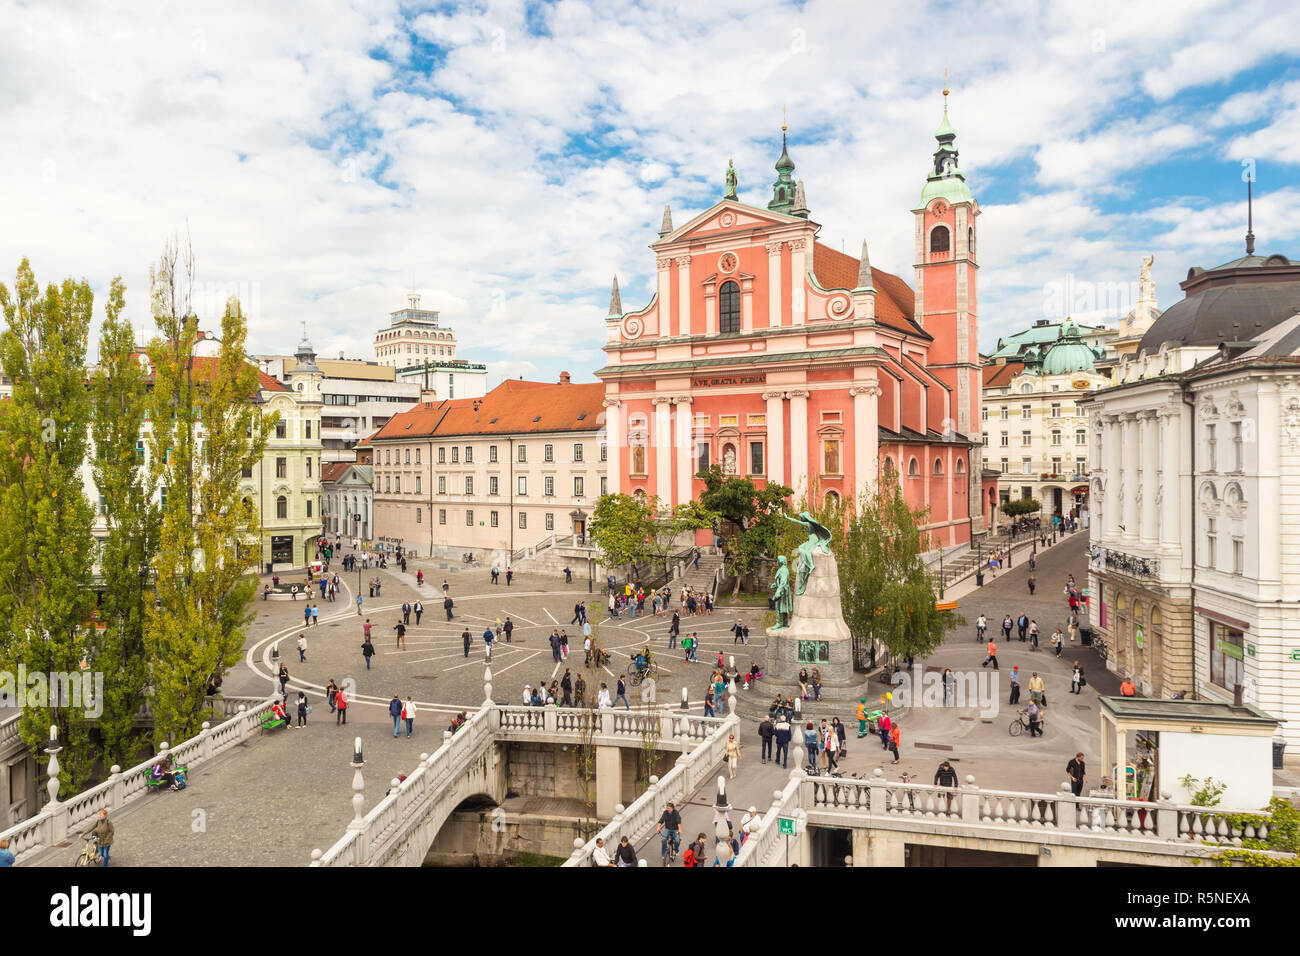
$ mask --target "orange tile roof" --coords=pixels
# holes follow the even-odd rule
[[[913,322],[915,297],[914,292],[904,280],[897,276],[872,267],[872,281],[876,291],[876,320],[881,324],[912,335],[931,336]],[[813,253],[813,273],[822,288],[851,290],[856,287],[860,265],[859,259],[815,241]]]
[[[191,361],[191,367],[199,380],[210,378],[216,371],[219,359],[214,356],[192,356]],[[260,390],[275,392],[290,392],[289,387],[274,377],[267,374],[258,367],[257,372]],[[147,352],[136,351],[136,356],[145,355],[147,358]],[[151,373],[150,382],[154,377]]]
[[[466,398],[419,404],[414,408],[395,416],[370,438],[371,443],[438,436],[545,433],[566,431],[595,430],[603,423],[604,383],[556,384],[518,380],[507,380],[480,399]],[[476,401],[481,404],[476,413],[474,407]]]
[[[1010,380],[1024,369],[1024,364],[1020,362],[1009,362],[1005,364],[985,365],[982,370],[983,380],[983,387],[1003,387],[1009,384]]]
[[[333,482],[337,480],[351,467],[356,463],[344,461],[342,462],[329,462],[323,463],[321,470],[321,480],[324,482]]]

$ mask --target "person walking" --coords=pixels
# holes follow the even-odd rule
[[[306,663],[306,652],[307,644],[305,634],[300,633],[297,640],[297,646],[300,657],[300,663]]]
[[[510,586],[512,581],[513,575],[513,571],[511,567],[507,567],[506,572],[506,580],[507,586]]]
[[[715,717],[714,703],[715,698],[712,686],[711,685],[706,691],[704,702],[704,717]]]
[[[831,725],[835,733],[838,743],[837,756],[837,760],[847,755],[846,746],[846,729],[844,724],[837,716],[832,718]]]
[[[898,723],[894,723],[890,732],[890,745],[889,750],[893,753],[894,757],[893,764],[898,764],[900,760],[900,755],[899,751],[901,744],[901,727]]]
[[[491,627],[487,627],[483,633],[482,638],[485,645],[485,660],[491,660],[494,640],[495,636]]]
[[[1038,672],[1033,672],[1029,682],[1029,691],[1031,696],[1031,700],[1037,705],[1042,706],[1044,702],[1044,693],[1045,687],[1043,679]]]
[[[743,636],[744,628],[742,620],[738,617],[735,623],[730,630],[733,632],[733,646],[741,640]]]
[[[571,670],[567,668],[560,682],[560,687],[562,691],[562,698],[560,702],[560,706],[568,707],[572,706],[572,691],[573,685],[572,681]]]
[[[366,665],[367,670],[371,670],[371,659],[375,653],[375,649],[368,635],[361,646]]]
[[[572,625],[582,623],[583,604],[580,601],[574,604],[574,613],[570,623]]]
[[[1067,764],[1066,768],[1070,783],[1072,792],[1076,797],[1081,795],[1083,787],[1087,779],[1084,752],[1078,752]]]
[[[864,738],[867,734],[868,723],[867,718],[868,712],[867,708],[866,697],[862,696],[856,710],[856,714],[858,722],[858,731],[857,735],[859,739]]]
[[[1031,737],[1042,736],[1043,732],[1041,723],[1042,717],[1041,708],[1031,699],[1028,705],[1021,712],[1028,718],[1030,735]]]
[[[976,623],[977,633],[977,643],[984,643],[986,639],[987,621],[985,615],[980,614],[977,619]]]
[[[1030,595],[1033,596],[1036,585],[1036,579],[1035,575],[1032,571],[1028,576],[1027,583]],[[1031,562],[1033,560],[1031,556]]]
[[[282,662],[279,669],[278,676],[280,687],[280,693],[283,698],[285,693],[285,689],[290,677],[286,664]]]
[[[326,699],[331,713],[336,712],[336,697],[338,693],[338,686],[331,678],[327,683],[325,690]]]
[[[1086,682],[1080,662],[1075,660],[1071,680],[1071,693],[1076,695],[1081,694],[1081,687],[1086,686]]]
[[[413,606],[413,610],[415,614],[416,624],[418,627],[424,609],[422,604],[418,599]]]
[[[777,715],[774,727],[774,736],[775,750],[773,760],[774,764],[779,763],[784,770],[788,768],[788,754],[792,731],[791,725],[785,713],[781,711]]]
[[[839,740],[838,735],[833,724],[826,726],[824,737],[823,748],[826,759],[826,770],[831,771],[837,768],[837,763],[839,747]]]
[[[995,641],[990,640],[987,645],[987,655],[985,660],[981,666],[987,666],[991,661],[996,671],[998,669],[997,648]]]
[[[443,603],[447,621],[453,620],[452,610],[454,603],[450,596],[446,596]]]
[[[362,613],[363,597],[359,594],[355,598],[356,608],[356,612],[359,617]]]
[[[548,640],[552,651],[553,661],[557,664],[561,662],[560,642],[558,633],[554,629]]]
[[[405,649],[405,645],[404,641],[405,637],[405,624],[399,621],[394,627],[397,635],[396,643],[397,649]]]
[[[401,718],[403,711],[403,705],[399,696],[395,693],[389,704],[389,711],[392,718],[394,727],[393,736],[396,738],[399,734],[399,730]]]
[[[342,688],[339,688],[335,696],[334,702],[336,711],[336,725],[345,725],[346,721],[347,709],[349,702],[347,694]]]
[[[1070,642],[1073,643],[1077,640],[1079,629],[1079,622],[1077,613],[1072,612],[1067,619],[1067,627],[1069,632]]]
[[[807,768],[812,769],[816,767],[820,751],[820,740],[819,735],[812,721],[807,721],[804,730],[804,742],[806,753]]]
[[[1020,642],[1026,642],[1029,624],[1029,619],[1023,612],[1018,618],[1016,624]]]
[[[464,657],[467,659],[470,651],[472,640],[472,635],[467,627],[462,633],[462,637],[464,653]]]
[[[1013,621],[1009,614],[1005,615],[1001,626],[1002,630],[1002,639],[1005,641],[1009,641],[1012,627],[1014,626]]]
[[[317,604],[313,604],[311,610],[311,622],[312,626],[317,626],[319,622],[319,608]]]
[[[955,676],[950,668],[945,668],[944,672],[942,676],[944,696],[944,706],[947,707],[955,706]]]
[[[598,693],[597,702],[597,707],[603,709],[611,708],[611,700],[609,691],[606,683],[602,682]]]
[[[612,703],[616,704],[621,699],[624,703],[626,709],[630,710],[630,704],[626,695],[626,675],[620,674],[617,683],[617,692]]]
[[[409,625],[411,610],[411,606],[409,602],[404,601],[401,607],[402,619],[402,623]]]
[[[731,780],[736,778],[741,747],[733,732],[729,737],[728,741],[724,749],[724,753],[728,766],[729,776]]]
[[[569,650],[569,640],[566,631],[562,630],[560,636],[560,642],[561,658],[563,662],[567,662],[567,657]]]
[[[772,746],[775,729],[770,714],[759,723],[758,732],[761,744],[760,763],[766,763],[772,757]]]
[[[499,585],[499,579],[500,571],[497,565],[494,564],[490,569],[491,584],[495,585]]]
[[[684,662],[691,663],[691,653],[693,649],[693,641],[690,635],[682,639],[681,646],[684,652]],[[670,629],[670,635],[673,633]]]
[[[1031,619],[1029,629],[1029,633],[1031,649],[1036,650],[1039,648],[1039,637],[1040,631],[1035,619]]]
[[[1014,665],[1010,674],[1010,693],[1008,702],[1011,706],[1019,703],[1021,690],[1018,669],[1018,665]]]
[[[891,720],[888,714],[884,712],[879,719],[877,726],[877,731],[881,741],[883,750],[887,750],[889,745],[889,735],[891,728]]]
[[[412,736],[413,728],[413,724],[416,714],[416,705],[414,705],[412,697],[408,696],[402,712],[402,718],[405,723],[406,735],[408,739]]]
[[[297,727],[301,728],[306,725],[309,711],[309,705],[305,693],[299,690],[297,700]]]

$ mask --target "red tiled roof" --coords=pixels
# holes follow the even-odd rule
[[[1009,362],[1004,364],[985,365],[982,370],[983,380],[983,387],[1006,387],[1012,378],[1023,370],[1025,366],[1020,362]]]
[[[909,334],[930,337],[913,321],[915,297],[914,292],[904,280],[897,276],[872,267],[872,281],[876,291],[876,319],[879,323]],[[824,289],[840,289],[851,290],[856,287],[860,265],[860,259],[815,242],[813,253],[813,274]]]
[[[214,374],[217,368],[218,358],[213,356],[192,356],[191,361],[191,367],[195,373],[195,377],[201,380],[209,378]],[[265,373],[259,367],[257,370],[259,389],[272,392],[287,392],[292,391],[289,387],[277,379]],[[145,352],[137,351],[136,356],[147,355]],[[154,377],[150,374],[150,381]]]
[[[333,482],[337,480],[355,463],[343,461],[344,462],[327,462],[322,464],[321,473],[321,480],[324,482]]]
[[[507,380],[480,399],[460,399],[418,404],[415,408],[396,415],[370,438],[372,443],[422,437],[491,434],[519,434],[587,430],[596,430],[603,421],[604,383],[554,384],[519,380]],[[476,413],[474,407],[476,401],[481,404]]]

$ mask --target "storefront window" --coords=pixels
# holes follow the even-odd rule
[[[1214,621],[1209,621],[1210,645],[1210,678],[1212,683],[1229,690],[1244,682],[1244,642],[1243,633]]]

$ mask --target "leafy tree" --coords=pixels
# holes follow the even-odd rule
[[[151,662],[156,741],[183,739],[197,732],[205,715],[204,700],[210,680],[238,661],[257,581],[246,573],[253,558],[245,544],[258,525],[253,503],[240,497],[240,474],[260,460],[278,416],[259,416],[252,403],[258,392],[257,370],[245,360],[246,323],[237,300],[229,300],[222,321],[220,352],[214,359],[196,359],[197,318],[189,312],[188,298],[193,279],[193,256],[187,249],[183,263],[174,240],[167,245],[157,268],[151,272],[154,316],[160,335],[148,348],[156,376],[149,406],[151,425],[151,471],[163,494],[159,547],[154,563],[158,605],[146,608],[144,642]]]
[[[1041,508],[1040,502],[1032,498],[1024,498],[1013,500],[1008,500],[1001,503],[1000,510],[1009,517],[1015,517],[1038,512]]]
[[[13,384],[12,399],[0,402],[0,579],[0,666],[13,673],[22,663],[29,674],[78,674],[91,606],[90,585],[93,512],[83,492],[82,468],[86,452],[90,410],[85,361],[94,298],[88,282],[68,279],[41,292],[27,258],[19,264],[13,292],[0,284],[0,302],[7,325],[0,337],[0,368]],[[61,790],[66,795],[79,791],[92,773],[96,759],[86,711],[96,709],[84,698],[78,706],[61,706],[52,692],[43,704],[28,697],[20,718],[20,734],[37,753],[48,743],[51,724],[59,728]]]
[[[627,566],[629,580],[637,564],[655,551],[655,508],[652,502],[643,495],[605,494],[598,501],[593,513],[590,529],[591,539],[603,552],[609,567]]]
[[[888,648],[895,658],[924,657],[940,646],[948,631],[965,623],[954,610],[937,610],[933,576],[922,558],[926,549],[933,544],[920,530],[927,511],[908,506],[896,477],[884,476],[875,492],[863,495],[844,523],[843,556],[839,558],[842,604],[846,622],[861,647],[878,643]]]
[[[132,326],[121,317],[125,290],[119,277],[112,281],[100,338],[100,363],[91,379],[93,456],[92,469],[95,485],[102,499],[106,534],[102,544],[100,564],[104,588],[100,611],[105,630],[98,636],[93,656],[94,667],[114,676],[105,685],[104,711],[98,723],[106,762],[129,765],[137,736],[133,726],[135,714],[144,699],[149,674],[144,641],[145,607],[154,601],[149,568],[158,546],[159,511],[155,497],[156,483],[137,446],[145,421],[148,372],[138,359]]]
[[[760,490],[749,478],[725,475],[720,467],[716,465],[696,475],[706,484],[699,500],[703,507],[717,516],[716,531],[726,539],[726,569],[736,580],[732,596],[738,594],[743,580],[756,572],[760,560],[774,554],[778,538],[780,517],[792,492],[789,487],[776,483],[770,483]],[[730,528],[722,527],[721,522],[729,522]]]

